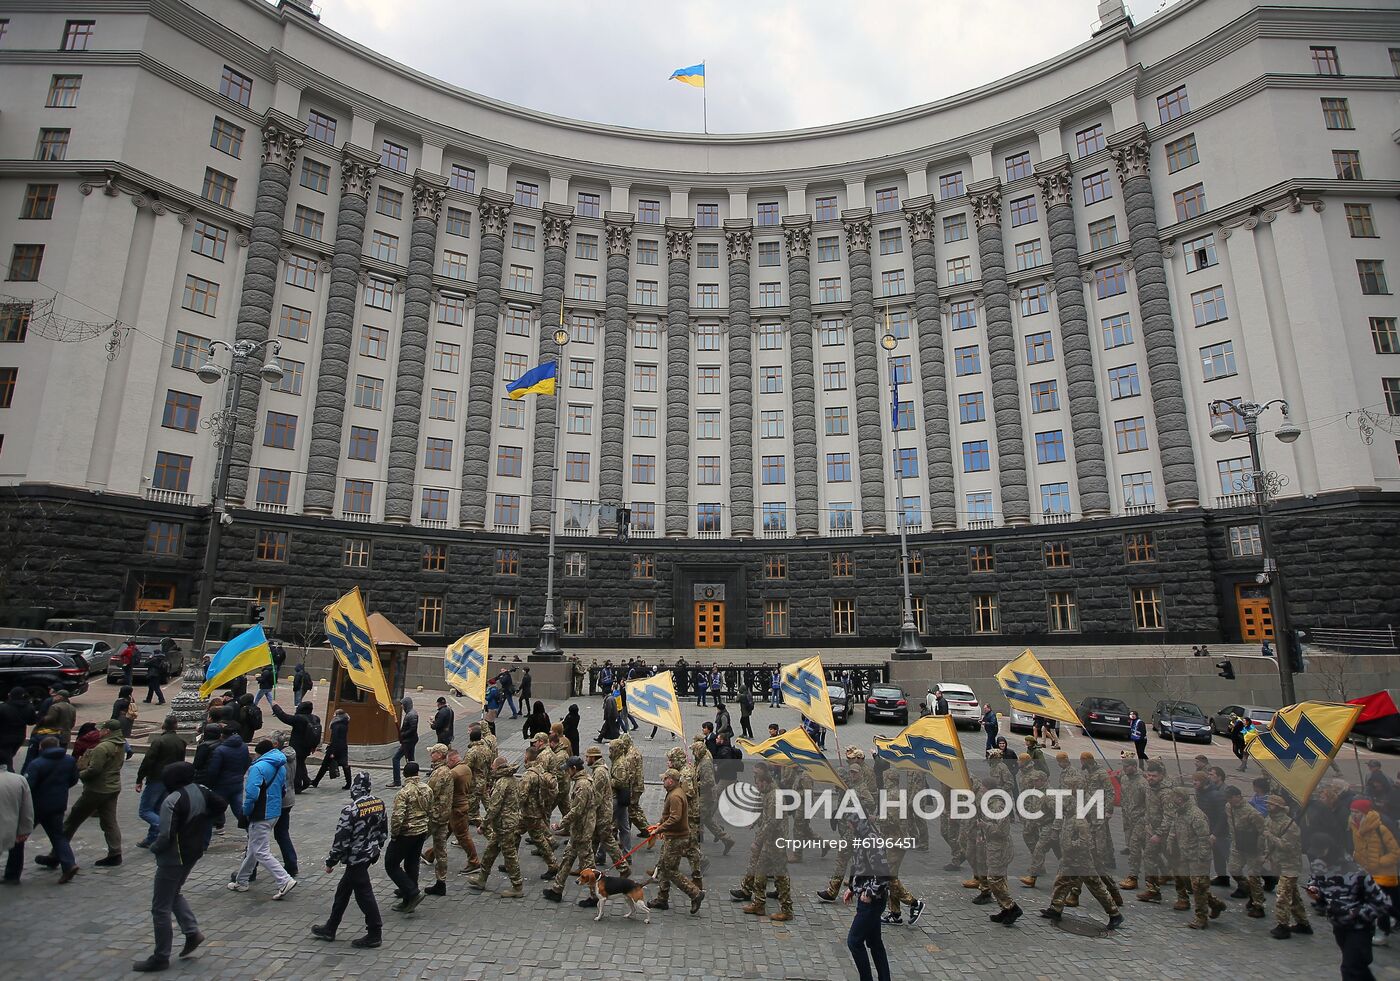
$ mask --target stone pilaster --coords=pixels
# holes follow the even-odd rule
[[[1149,169],[1150,145],[1142,126],[1111,138],[1109,147],[1123,194],[1153,406],[1156,422],[1158,446],[1168,506],[1176,509],[1198,505],[1199,492],[1176,342],[1176,331],[1167,287],[1161,240],[1157,224]]]
[[[1016,342],[1009,297],[1001,222],[1001,193],[999,181],[993,180],[969,188],[977,227],[988,349],[988,359],[997,445],[996,453],[1004,522],[1010,525],[1029,524],[1029,504],[1026,467],[1024,429],[1021,416]]]
[[[390,523],[407,523],[411,521],[414,498],[415,479],[418,468],[424,381],[427,368],[427,354],[437,238],[442,205],[446,192],[446,183],[440,176],[419,170],[415,175],[412,198],[414,212],[407,269],[403,317],[395,384],[393,416],[389,450],[385,518]]]
[[[304,140],[305,127],[302,122],[276,110],[268,110],[262,124],[263,150],[237,316],[236,340],[258,342],[268,339],[281,250],[281,240],[291,176]],[[250,359],[250,373],[242,387],[229,466],[228,501],[240,506],[246,499],[252,448],[262,383],[256,375],[257,359]]]
[[[602,413],[600,426],[601,450],[599,465],[599,495],[601,503],[624,504],[624,458],[627,403],[628,317],[630,243],[634,216],[629,213],[606,212],[605,217],[607,263],[602,368]],[[604,523],[599,531],[609,531],[616,523]]]
[[[1079,505],[1084,517],[1099,517],[1111,513],[1096,371],[1079,262],[1074,211],[1072,202],[1074,178],[1069,169],[1067,156],[1041,163],[1037,175],[1046,217],[1066,379]]]
[[[753,427],[753,390],[751,296],[752,221],[748,219],[730,219],[724,223],[728,257],[728,279],[729,419],[730,441],[729,481],[730,491],[729,528],[733,538],[752,538],[754,530]]]
[[[789,335],[791,347],[791,396],[793,411],[791,423],[793,458],[792,476],[796,511],[796,532],[801,537],[817,536],[822,532],[819,509],[820,476],[818,467],[816,417],[816,397],[810,276],[811,216],[802,215],[783,218],[783,231],[788,259],[789,309]]]
[[[560,324],[565,301],[565,267],[573,210],[570,206],[546,203],[544,207],[543,226],[544,258],[542,284],[542,297],[537,364],[563,357],[553,335]],[[534,398],[534,438],[532,452],[532,494],[529,525],[532,531],[547,531],[554,510],[550,494],[555,452],[555,419],[564,408],[557,396]],[[566,365],[560,364],[561,377]],[[562,385],[556,391],[567,392]]]
[[[852,309],[851,335],[854,357],[855,418],[859,465],[861,528],[866,533],[884,532],[887,527],[883,433],[882,390],[879,373],[880,354],[871,267],[871,211],[867,208],[843,211],[842,218],[846,239],[849,268]]]
[[[346,144],[341,161],[341,191],[335,231],[335,247],[332,257],[311,427],[305,491],[305,511],[310,514],[330,515],[334,509],[344,427],[348,371],[354,344],[354,323],[359,292],[368,196],[378,169],[378,157],[370,150]]]
[[[905,202],[903,206],[909,231],[913,263],[913,282],[919,356],[919,368],[923,399],[923,415],[929,495],[928,508],[932,531],[941,531],[957,529],[957,511],[945,362],[946,356],[943,333],[934,241],[935,211],[932,197],[922,197]]]
[[[460,521],[462,528],[481,529],[486,525],[488,477],[491,471],[492,421],[497,388],[499,318],[504,238],[508,225],[512,199],[500,191],[488,189],[481,193],[479,203],[480,235],[476,303],[474,308],[467,410],[463,443]]]
[[[693,424],[690,414],[691,357],[689,312],[690,302],[690,267],[693,230],[693,219],[667,219],[666,242],[668,257],[667,337],[666,356],[665,534],[669,537],[685,537],[691,528],[690,490],[690,436]]]

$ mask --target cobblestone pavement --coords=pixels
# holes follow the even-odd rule
[[[455,874],[444,899],[429,898],[409,917],[389,911],[393,888],[380,867],[374,880],[386,923],[383,948],[356,952],[347,943],[362,927],[353,902],[337,943],[314,941],[307,929],[324,918],[339,874],[326,875],[321,864],[344,792],[324,786],[298,798],[292,822],[303,878],[286,900],[274,904],[264,875],[247,894],[231,894],[223,886],[241,854],[241,836],[232,826],[197,867],[185,891],[209,939],[202,957],[172,966],[168,976],[269,981],[294,978],[593,979],[832,979],[857,977],[843,942],[852,911],[818,902],[813,894],[831,865],[825,862],[793,866],[796,919],[786,925],[743,914],[726,894],[737,882],[712,874],[705,908],[692,918],[682,904],[654,915],[651,926],[623,919],[615,907],[601,925],[573,904],[579,889],[573,885],[560,906],[541,898],[540,861],[521,849],[527,896],[519,901],[472,893]],[[1077,936],[1035,916],[1048,900],[1048,878],[1035,891],[1012,885],[1028,915],[1011,932],[987,920],[988,907],[972,906],[956,875],[912,875],[907,883],[928,900],[928,909],[918,926],[889,926],[884,931],[894,977],[1037,979],[1079,978],[1144,980],[1157,978],[1320,979],[1337,976],[1338,952],[1324,923],[1314,937],[1278,942],[1266,936],[1273,919],[1246,920],[1236,904],[1206,932],[1186,930],[1187,914],[1129,901],[1126,929],[1105,938]],[[95,820],[82,827],[76,841],[82,872],[71,886],[58,887],[55,875],[31,864],[44,839],[38,834],[22,887],[0,889],[0,935],[8,978],[80,980],[119,977],[150,951],[150,856],[134,847],[141,828],[135,812],[135,759],[127,767],[120,807],[127,846],[125,865],[108,871],[91,867],[104,850]],[[636,733],[651,774],[672,742],[664,732],[649,742],[646,727]],[[1400,981],[1400,951],[1377,949],[1375,971],[1381,981]],[[583,740],[590,745],[599,714],[596,698],[575,699],[584,713]],[[761,736],[769,720],[792,726],[796,713],[762,707],[753,720]],[[524,743],[518,728],[502,721],[503,750],[516,759]],[[868,748],[873,728],[854,722],[839,732],[843,744],[857,740]],[[660,810],[660,790],[649,786],[643,805],[653,818]],[[685,717],[695,728],[712,713],[690,706]],[[1103,920],[1087,894],[1079,918]],[[965,736],[969,755],[981,748],[980,734]],[[495,874],[491,886],[499,892],[503,877]],[[376,769],[376,786],[389,778]]]

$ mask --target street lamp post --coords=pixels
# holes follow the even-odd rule
[[[554,578],[557,511],[557,486],[559,465],[560,417],[563,410],[564,371],[562,354],[569,340],[568,330],[564,325],[561,307],[561,323],[553,334],[558,350],[556,358],[556,409],[553,427],[553,457],[551,473],[546,594],[546,607],[537,645],[530,656],[530,660],[547,661],[562,660],[565,654],[559,643],[559,634],[555,619],[554,604]]]
[[[897,659],[916,659],[926,657],[927,651],[921,641],[914,617],[910,582],[909,559],[905,518],[903,491],[904,470],[900,446],[900,428],[898,424],[898,406],[894,396],[893,354],[898,342],[892,333],[886,333],[881,340],[881,346],[889,353],[887,359],[892,395],[891,417],[896,465],[896,519],[899,532],[903,587],[903,617],[899,644],[893,653]]]
[[[1296,700],[1290,651],[1293,640],[1290,634],[1282,577],[1272,547],[1269,505],[1271,497],[1286,484],[1286,476],[1263,469],[1259,439],[1259,419],[1269,407],[1278,406],[1284,419],[1274,432],[1275,437],[1287,445],[1297,440],[1302,431],[1288,418],[1289,406],[1284,399],[1275,399],[1262,404],[1243,400],[1236,402],[1216,400],[1210,404],[1210,413],[1220,419],[1208,433],[1214,441],[1225,443],[1244,435],[1250,448],[1251,470],[1248,486],[1243,486],[1243,481],[1237,481],[1239,489],[1254,492],[1259,517],[1260,539],[1264,565],[1256,581],[1268,584],[1277,660],[1283,705],[1292,705]],[[1227,412],[1243,421],[1244,432],[1240,433],[1223,418]]]

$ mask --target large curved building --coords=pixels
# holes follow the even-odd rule
[[[921,631],[936,644],[1048,635],[1085,641],[1263,639],[1271,625],[1247,441],[1209,439],[1214,424],[1244,425],[1216,402],[1286,400],[1296,443],[1268,438],[1285,420],[1277,405],[1262,417],[1264,468],[1277,473],[1273,537],[1297,624],[1373,628],[1400,620],[1399,312],[1386,276],[1399,276],[1400,13],[1389,2],[1248,4],[1242,0],[1182,0],[1139,26],[1106,0],[1094,37],[1064,55],[968,93],[888,115],[792,132],[708,136],[635,130],[547,116],[448,86],[333,33],[302,0],[0,1],[0,250],[9,263],[0,326],[2,605],[105,618],[118,608],[193,605],[226,387],[197,377],[214,341],[276,342],[280,381],[259,378],[264,350],[245,359],[229,456],[229,512],[213,590],[260,597],[287,630],[351,584],[427,644],[488,623],[499,637],[533,639],[543,613],[544,537],[553,514],[563,541],[558,573],[564,642],[688,646],[893,642],[900,622],[899,521],[910,531],[912,588]],[[505,385],[555,352],[563,316],[558,450],[554,398],[507,399]],[[616,507],[630,511],[629,539],[617,536]]]

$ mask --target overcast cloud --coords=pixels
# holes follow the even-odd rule
[[[972,3],[944,0],[745,0],[677,2],[673,0],[513,0],[320,0],[324,25],[428,75],[496,99],[566,117],[652,129],[700,131],[702,92],[667,78],[673,70],[704,60],[707,67],[710,132],[748,132],[800,128],[884,113],[942,98],[991,81],[1061,53],[1088,39],[1097,16],[1097,0],[984,0]],[[1131,14],[1140,23],[1163,5],[1162,0],[1128,0]]]

